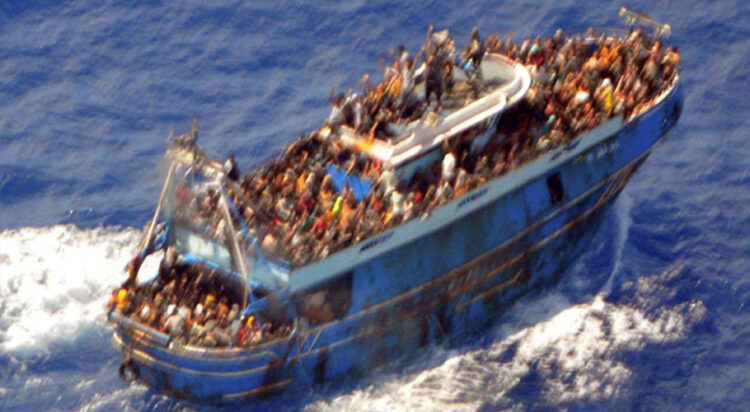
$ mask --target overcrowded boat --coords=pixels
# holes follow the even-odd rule
[[[473,336],[519,297],[549,284],[583,251],[608,207],[679,118],[682,106],[678,49],[665,43],[670,27],[622,8],[627,30],[598,30],[517,40],[492,34],[484,39],[476,27],[464,47],[459,49],[448,31],[429,28],[424,45],[413,54],[399,46],[378,83],[364,78],[358,90],[331,96],[331,113],[322,126],[298,138],[270,163],[243,175],[232,155],[224,159],[198,146],[198,129],[170,140],[165,156],[170,166],[157,206],[135,258],[127,265],[128,279],[111,294],[107,316],[114,328],[113,343],[123,354],[119,372],[125,381],[139,380],[171,395],[205,403],[225,403],[362,374],[383,363],[410,355],[435,342]],[[137,276],[143,260],[157,251],[162,255],[158,272],[144,281]]]

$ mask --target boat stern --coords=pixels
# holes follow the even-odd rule
[[[122,353],[122,360],[118,369],[120,377],[127,383],[140,381],[157,390],[179,398],[206,404],[223,404],[259,398],[283,390],[293,381],[288,373],[290,363],[275,352],[279,349],[292,348],[297,340],[291,339],[249,348],[200,348],[182,345],[166,335],[137,323],[117,313],[111,312],[108,318],[114,329],[110,344]]]

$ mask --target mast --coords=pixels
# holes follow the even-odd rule
[[[140,249],[139,253],[147,249],[151,246],[153,231],[163,206],[167,191],[171,183],[172,177],[177,166],[177,162],[173,161],[171,164],[166,177],[155,212],[139,248]]]

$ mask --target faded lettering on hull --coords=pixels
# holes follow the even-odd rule
[[[465,197],[461,200],[457,206],[457,209],[459,209],[467,204],[476,200],[480,198],[486,194],[488,192],[489,188],[485,187],[484,189],[477,191],[477,192]]]
[[[382,236],[378,237],[366,242],[360,249],[359,252],[361,253],[369,249],[378,245],[386,242],[389,238],[393,236],[394,231],[392,231]]]

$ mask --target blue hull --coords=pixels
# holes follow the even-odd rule
[[[335,320],[299,328],[289,337],[252,348],[230,349],[178,347],[153,331],[135,329],[132,323],[117,318],[114,341],[133,362],[141,379],[157,390],[203,403],[220,403],[261,396],[284,389],[335,380],[352,374],[365,373],[382,363],[407,356],[441,339],[466,337],[491,324],[512,302],[533,290],[547,286],[582,253],[606,210],[649,155],[654,145],[670,130],[680,116],[683,94],[678,81],[651,109],[626,123],[617,118],[578,138],[573,144],[544,155],[512,173],[468,193],[439,208],[423,220],[416,219],[292,273],[290,287],[294,300],[302,306],[307,296],[322,292],[346,311],[334,314]]]

